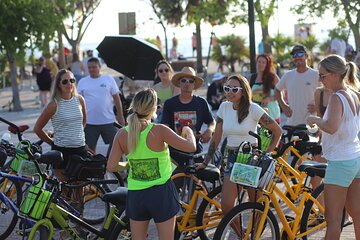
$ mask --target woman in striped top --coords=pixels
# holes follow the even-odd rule
[[[75,77],[72,72],[66,69],[61,69],[52,84],[51,95],[51,101],[44,109],[34,126],[34,131],[40,139],[51,145],[53,150],[57,150],[63,152],[64,162],[57,166],[54,166],[55,170],[55,175],[62,181],[67,180],[63,173],[63,169],[66,167],[70,155],[75,154],[82,155],[87,153],[87,150],[85,146],[85,140],[84,129],[86,122],[86,113],[85,102],[82,96],[77,93]],[[54,132],[52,138],[45,132],[44,128],[49,121],[51,120]]]

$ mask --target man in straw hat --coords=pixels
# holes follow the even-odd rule
[[[211,137],[215,127],[215,122],[207,102],[204,98],[194,95],[192,91],[202,86],[204,80],[201,78],[196,76],[194,68],[188,67],[184,67],[181,72],[175,74],[171,80],[173,85],[180,88],[180,94],[169,99],[164,103],[163,112],[161,123],[165,124],[175,131],[180,134],[183,126],[190,126],[193,130],[197,139],[197,152],[201,152],[202,147],[200,142],[207,143]],[[183,165],[187,159],[179,159],[182,157],[174,156],[174,160],[180,165]],[[200,133],[201,128],[204,123],[208,125],[208,128],[202,133]]]

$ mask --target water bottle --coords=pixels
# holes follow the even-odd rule
[[[4,144],[9,144],[11,139],[11,135],[9,131],[8,131],[4,133],[1,138],[1,143]]]

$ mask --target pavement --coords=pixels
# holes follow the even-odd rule
[[[25,139],[29,139],[31,141],[39,140],[32,130],[35,123],[42,110],[39,103],[37,103],[37,99],[38,93],[35,89],[36,84],[35,80],[31,79],[22,82],[20,87],[21,89],[20,94],[21,104],[24,111],[17,112],[9,111],[7,107],[8,103],[12,98],[12,92],[10,87],[0,89],[0,116],[5,119],[12,122],[17,125],[29,125],[30,128],[23,135]],[[350,240],[355,239],[355,236],[353,227],[352,225],[345,228],[344,229],[341,236],[341,240]],[[153,222],[151,222],[149,230],[149,235],[147,239],[158,239],[156,232],[156,228]],[[99,153],[106,155],[107,147],[100,138],[97,149]],[[210,61],[210,66],[208,70],[209,77],[216,71],[216,63]],[[207,87],[203,85],[200,89],[196,90],[196,95],[205,96]],[[101,70],[105,73],[108,73],[114,76],[118,76],[116,72],[105,67]],[[0,135],[7,131],[7,125],[0,122]],[[13,233],[8,239],[21,239],[21,237]],[[139,86],[144,85],[149,88],[149,81],[144,83],[138,83]],[[45,144],[43,148],[45,152],[51,148]],[[310,239],[322,239],[324,236],[315,236]],[[45,128],[51,131],[52,127],[49,123]],[[16,142],[17,140],[15,135],[12,136],[12,141]],[[125,88],[125,95],[129,93],[129,89]]]

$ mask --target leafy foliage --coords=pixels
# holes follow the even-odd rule
[[[290,58],[290,53],[292,46],[293,48],[294,43],[291,37],[284,36],[284,35],[279,33],[275,36],[270,38],[269,41],[270,44],[274,50],[274,56],[276,60],[276,62],[281,64],[286,60]]]
[[[225,63],[229,64],[233,67],[236,62],[250,57],[249,50],[245,45],[246,41],[245,38],[231,34],[217,39],[217,44],[214,46],[212,55],[212,59],[220,63],[227,62]]]
[[[301,3],[292,8],[292,11],[301,14],[306,14],[307,16],[318,17],[322,17],[327,10],[333,13],[334,18],[338,19],[340,24],[344,21],[346,22],[352,31],[355,38],[356,48],[360,50],[360,1],[358,0],[302,0]]]

